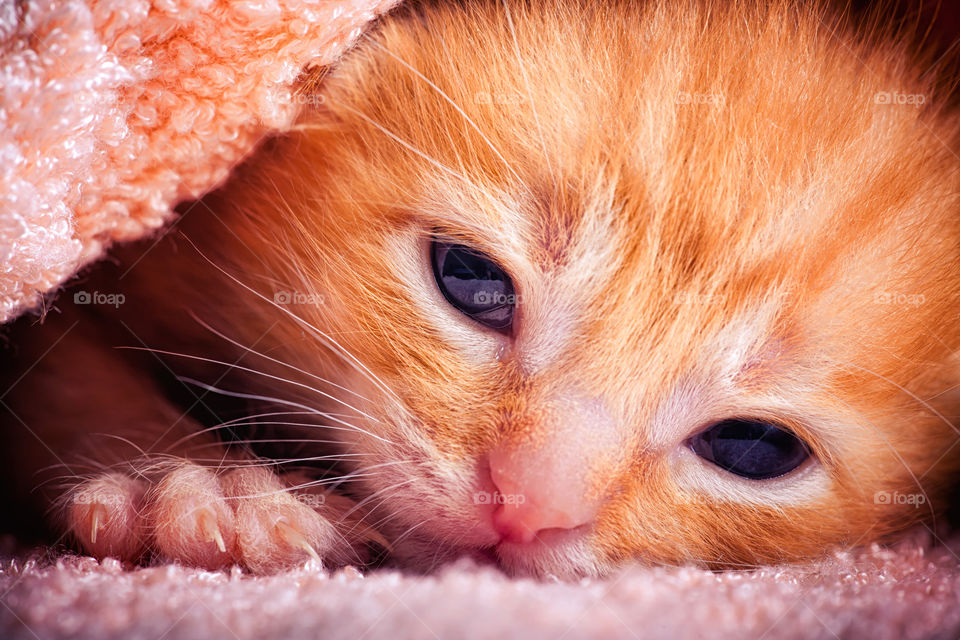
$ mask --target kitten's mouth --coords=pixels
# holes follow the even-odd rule
[[[539,577],[553,576],[571,578],[590,572],[579,566],[576,558],[579,554],[573,552],[577,547],[577,540],[582,538],[584,531],[556,529],[541,531],[533,541],[514,541],[503,539],[494,545],[475,549],[468,554],[475,563],[483,567],[495,568],[512,577]]]
[[[554,549],[574,543],[585,535],[590,530],[591,525],[586,524],[571,528],[550,528],[537,531],[531,538],[518,539],[506,535],[495,545],[496,549],[509,550],[522,553],[538,549]]]
[[[528,540],[516,540],[504,535],[496,544],[473,550],[469,555],[481,566],[495,567],[511,575],[540,575],[543,561],[547,557],[554,559],[558,556],[564,556],[567,549],[572,549],[590,528],[587,524],[573,529],[550,529],[539,531],[534,539]]]

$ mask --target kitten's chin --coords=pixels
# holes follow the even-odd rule
[[[506,573],[513,576],[524,576],[546,579],[556,578],[564,580],[573,580],[586,577],[598,577],[606,572],[605,563],[599,562],[597,556],[589,542],[588,527],[580,527],[573,529],[550,529],[538,532],[536,539],[530,542],[517,542],[503,541],[491,550],[499,567]]]
[[[550,579],[573,580],[585,577],[599,577],[610,569],[604,562],[599,561],[589,544],[584,527],[572,530],[553,529],[540,532],[535,540],[528,542],[502,541],[492,546],[480,547],[467,547],[454,545],[425,536],[417,539],[408,538],[394,549],[393,563],[403,569],[420,573],[428,573],[450,563],[468,559],[478,566],[496,568],[513,577],[528,577],[540,579]]]

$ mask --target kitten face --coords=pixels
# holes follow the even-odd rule
[[[956,401],[960,259],[955,121],[936,112],[932,87],[904,65],[901,50],[861,44],[813,10],[736,3],[720,7],[692,1],[672,7],[619,3],[583,8],[567,3],[505,8],[497,2],[420,8],[392,17],[323,82],[321,103],[293,135],[273,143],[245,168],[214,205],[236,217],[237,236],[263,263],[247,269],[303,291],[322,292],[324,303],[287,306],[313,328],[266,304],[259,310],[287,332],[273,347],[283,359],[335,379],[362,416],[337,436],[372,469],[362,483],[393,532],[399,556],[420,557],[483,550],[519,573],[599,574],[626,560],[730,566],[808,557],[836,544],[856,544],[888,536],[938,510],[957,461]],[[301,337],[328,335],[358,363]],[[925,97],[925,107],[887,99],[892,94]]]

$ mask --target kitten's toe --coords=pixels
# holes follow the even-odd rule
[[[290,492],[277,475],[262,467],[236,468],[221,479],[225,492],[234,502],[236,521],[237,545],[240,559],[247,568],[256,573],[267,573],[298,565],[311,558],[321,562],[328,567],[364,561],[328,518],[314,508],[312,502]]]
[[[237,559],[235,527],[235,515],[222,490],[217,477],[212,470],[190,463],[185,463],[164,476],[150,492],[146,523],[156,549],[162,556],[188,565],[214,569],[233,564]]]
[[[143,481],[116,473],[107,473],[77,485],[68,493],[65,514],[68,530],[86,553],[98,558],[113,557],[125,560],[135,561],[144,553],[145,545],[138,523],[138,513],[141,508],[146,485]]]
[[[335,525],[340,534],[353,548],[354,562],[364,563],[371,560],[370,556],[381,556],[393,551],[391,544],[381,533],[368,524],[370,514],[364,507],[363,502],[359,504],[353,500],[319,485],[308,476],[298,473],[289,473],[282,476],[290,491],[301,502],[309,506]]]

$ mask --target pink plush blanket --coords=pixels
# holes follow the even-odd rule
[[[199,196],[224,179],[232,167],[267,133],[287,127],[298,112],[296,81],[306,67],[332,62],[369,21],[397,0],[0,0],[0,323],[41,303],[43,296],[100,255],[112,242],[140,237],[162,226],[178,201]]]

